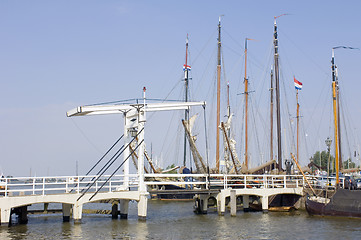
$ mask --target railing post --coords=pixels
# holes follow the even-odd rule
[[[45,177],[43,177],[42,191],[42,194],[44,197],[45,193]]]
[[[33,178],[33,195],[35,195],[35,178]]]
[[[6,179],[5,182],[5,192],[4,196],[7,197],[8,181],[8,179]]]
[[[209,185],[208,182],[209,184],[209,179],[207,174],[206,176],[206,189],[209,189]]]
[[[246,188],[246,182],[247,178],[246,180],[246,175],[244,175],[244,188]]]
[[[263,175],[263,182],[264,188],[267,188],[267,180],[266,175]]]
[[[287,188],[287,183],[286,185],[287,178],[286,180],[286,175],[283,176],[284,184],[284,188]]]
[[[110,178],[109,185],[109,192],[111,192],[111,180]]]

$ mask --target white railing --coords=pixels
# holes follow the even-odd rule
[[[85,191],[90,192],[95,192],[99,190],[102,192],[109,192],[123,190],[125,181],[124,175],[114,175],[107,181],[110,175],[99,176],[91,175],[87,176],[71,176],[49,177],[29,177],[7,178],[0,178],[0,197],[4,196],[37,195],[59,194],[66,193],[80,193]],[[128,186],[130,188],[138,187],[138,177],[136,174],[128,175],[129,179]],[[100,187],[104,184],[104,187]]]
[[[302,187],[305,183],[303,177],[300,175],[237,175],[211,174],[145,174],[145,184],[149,186],[153,186],[174,185],[182,187],[189,187],[189,186],[202,188],[209,189],[246,188],[289,188]]]
[[[127,185],[125,183],[125,175],[115,175],[107,182],[108,176],[72,176],[50,177],[32,177],[0,178],[0,197],[28,195],[41,195],[70,193],[95,192],[99,190],[102,192],[107,192],[138,189],[139,185],[139,179],[137,174],[130,174],[128,177],[129,181]],[[161,189],[161,186],[168,185],[175,185],[180,187],[208,189],[248,188],[289,188],[304,187],[307,185],[304,179],[301,175],[236,175],[214,174],[144,174],[145,184],[151,188],[156,188]],[[313,188],[322,188],[326,187],[326,182],[334,186],[335,178],[330,177],[326,180],[317,176],[308,175],[307,177]],[[345,184],[342,178],[340,181],[341,188]]]

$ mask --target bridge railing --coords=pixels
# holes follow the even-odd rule
[[[94,192],[98,190],[102,187],[101,192],[107,192],[133,189],[137,189],[139,186],[138,174],[131,174],[127,176],[129,180],[128,185],[125,184],[126,179],[124,175],[115,175],[106,182],[109,176],[105,175],[98,178],[98,176],[71,176],[49,177],[32,177],[0,178],[0,196],[39,195],[70,193],[80,193],[85,191]],[[215,174],[145,174],[145,185],[160,189],[165,185],[173,185],[188,188],[217,189],[240,188],[288,188],[303,187],[307,185],[304,179],[301,175],[237,175]],[[307,177],[313,187],[320,186],[320,179],[311,175]]]
[[[209,189],[246,188],[292,188],[304,186],[305,182],[302,175],[242,175],[208,174],[145,174],[145,184],[149,186],[159,187],[166,185],[173,185],[181,187],[193,187]]]
[[[107,181],[106,180],[110,177],[107,175],[100,176],[91,175],[86,176],[77,176],[43,177],[28,177],[6,178],[0,178],[0,197],[2,196],[6,197],[10,196],[33,195],[42,195],[68,193],[78,193],[86,191],[90,192],[94,192],[100,189],[101,192],[108,192],[124,190],[125,176],[123,175],[115,175]],[[127,188],[138,187],[139,180],[136,174],[128,175],[129,180]],[[100,187],[104,184],[104,187]]]

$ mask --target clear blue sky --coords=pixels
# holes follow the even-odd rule
[[[65,115],[66,111],[81,105],[141,97],[143,85],[147,87],[147,97],[152,98],[164,98],[179,99],[182,95],[182,67],[185,55],[185,37],[189,34],[190,51],[192,70],[192,100],[205,100],[209,103],[207,111],[212,114],[214,103],[214,89],[216,58],[216,34],[219,15],[224,14],[222,21],[222,34],[224,67],[222,85],[229,81],[231,86],[231,102],[240,123],[242,112],[242,96],[236,94],[243,91],[244,62],[243,58],[244,42],[245,37],[259,40],[249,43],[249,68],[248,73],[254,92],[252,96],[256,122],[264,122],[264,127],[259,127],[257,135],[253,135],[253,166],[261,162],[257,151],[267,148],[267,120],[257,116],[256,112],[267,117],[268,87],[273,26],[273,17],[285,13],[291,14],[278,19],[282,82],[286,95],[282,95],[283,100],[288,102],[291,114],[294,114],[295,97],[292,79],[294,74],[304,85],[300,95],[303,129],[301,163],[305,164],[313,153],[320,148],[324,149],[324,139],[333,132],[330,128],[330,68],[331,48],[340,45],[361,47],[360,14],[361,2],[356,1],[296,1],[86,1],[0,1],[0,110],[0,166],[5,175],[28,176],[31,168],[32,175],[70,175],[75,173],[75,161],[79,162],[80,173],[84,173],[102,154],[122,132],[122,116],[100,116],[69,119]],[[347,132],[350,139],[344,154],[355,150],[360,132],[357,125],[361,115],[359,87],[360,77],[361,51],[336,50],[336,59],[339,69],[343,101],[348,108],[344,118],[351,123]],[[178,133],[176,129],[160,127],[179,120],[172,113],[155,116],[146,133],[148,152],[152,143],[154,156],[163,155],[165,167],[172,163],[168,140]],[[241,134],[242,130],[238,123],[236,141],[242,146]],[[213,131],[214,118],[209,117],[209,131]],[[210,148],[215,147],[210,133]],[[197,132],[204,134],[201,125]],[[287,141],[291,142],[290,136],[285,135]],[[214,156],[209,158],[213,165]],[[287,152],[294,151],[289,146]],[[268,148],[263,154],[267,156]]]

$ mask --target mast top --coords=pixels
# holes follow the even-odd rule
[[[219,16],[219,26],[221,23],[221,17],[225,15],[223,14]]]

